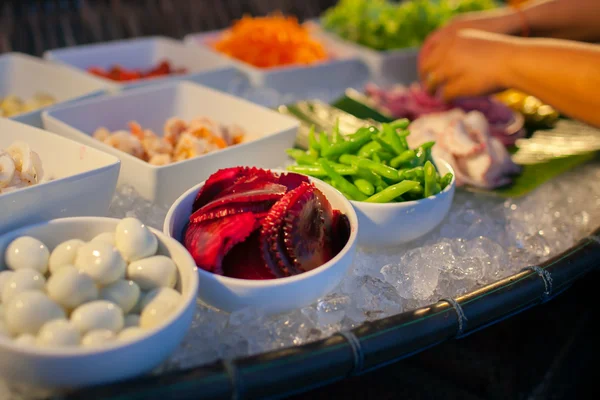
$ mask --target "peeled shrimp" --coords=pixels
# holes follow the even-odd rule
[[[151,156],[149,160],[149,164],[158,166],[167,165],[171,163],[172,159],[170,154],[166,154],[162,153],[164,154],[155,154]]]
[[[92,134],[93,138],[98,140],[101,141],[105,141],[111,134],[111,133],[108,129],[104,127],[100,127]]]
[[[168,120],[165,124],[164,129],[164,138],[174,146],[177,144],[181,135],[187,128],[187,124],[182,120],[178,118],[174,117]]]
[[[13,159],[17,171],[19,171],[21,179],[31,184],[39,182],[43,176],[43,171],[41,159],[37,153],[31,150],[30,146],[24,142],[17,141],[7,148],[7,152]]]
[[[15,175],[16,167],[14,162],[12,158],[8,153],[4,152],[0,152],[0,189],[8,187],[13,179]]]
[[[147,154],[151,157],[155,155],[162,154],[166,154],[170,155],[173,150],[173,145],[168,141],[153,134],[153,136],[147,136],[142,140],[142,144]]]
[[[203,139],[198,138],[188,133],[184,133],[180,138],[174,151],[174,160],[179,161],[184,160],[196,157],[204,154],[214,149],[209,142]]]
[[[139,158],[144,158],[145,154],[144,149],[141,142],[137,137],[133,136],[128,132],[123,130],[119,130],[112,134],[107,138],[103,142],[108,145],[122,151]]]

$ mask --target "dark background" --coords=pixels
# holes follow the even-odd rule
[[[596,382],[598,370],[597,359],[600,354],[599,332],[593,325],[600,317],[596,294],[600,272],[593,272],[556,299],[465,338],[448,342],[387,367],[294,397],[295,400],[340,398],[361,399],[520,399],[527,400],[550,399],[600,399]],[[180,38],[189,33],[223,28],[244,14],[261,15],[277,10],[296,15],[301,20],[318,16],[325,9],[333,4],[335,0],[121,0],[82,1],[78,0],[0,0],[0,52],[19,51],[40,56],[46,49],[147,35],[163,35]]]

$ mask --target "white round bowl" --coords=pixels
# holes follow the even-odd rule
[[[52,388],[59,387],[76,387],[99,384],[130,378],[146,372],[157,366],[169,356],[180,343],[191,324],[195,308],[198,283],[197,268],[191,256],[181,244],[158,231],[150,228],[159,240],[158,254],[167,255],[173,259],[178,269],[178,284],[176,288],[182,293],[182,303],[177,311],[161,324],[132,341],[120,342],[95,349],[77,348],[43,348],[32,346],[19,346],[10,339],[0,337],[0,376],[6,380],[24,382],[33,386]],[[20,236],[27,235],[35,237],[52,249],[65,240],[78,238],[87,241],[104,232],[114,232],[119,219],[95,217],[77,217],[58,219],[25,227],[0,236],[0,270],[5,269],[4,253],[11,241]]]
[[[269,280],[247,280],[222,276],[200,269],[198,271],[200,282],[198,297],[207,304],[227,312],[231,312],[250,306],[261,308],[265,312],[271,314],[288,311],[309,305],[332,291],[340,282],[351,265],[356,249],[356,242],[358,231],[358,219],[353,207],[347,199],[338,191],[320,180],[310,178],[311,182],[326,196],[334,209],[338,209],[348,217],[351,229],[349,240],[342,250],[330,261],[313,270],[294,276]],[[171,207],[165,219],[164,234],[180,241],[191,214],[192,206],[197,193],[204,183],[203,181],[180,196]],[[272,170],[278,173],[285,173],[286,171]]]
[[[357,245],[372,248],[391,247],[406,243],[421,237],[432,231],[446,216],[450,209],[453,200],[455,189],[455,176],[449,185],[439,194],[421,200],[398,203],[372,203],[356,201],[351,201],[356,211],[360,228]],[[436,160],[440,175],[450,172],[455,174],[452,168],[446,161]]]

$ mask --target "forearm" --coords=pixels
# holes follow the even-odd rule
[[[600,0],[542,0],[533,2],[521,8],[533,36],[557,38],[592,42],[600,41]]]
[[[515,88],[535,96],[559,110],[563,114],[583,121],[600,128],[600,97],[599,93],[600,85],[600,46],[555,39],[527,39],[513,38],[506,41],[504,51],[506,55],[504,66],[501,70],[499,79],[501,86]]]

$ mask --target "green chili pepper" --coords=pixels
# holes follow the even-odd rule
[[[416,157],[411,160],[410,165],[412,167],[424,166],[424,165],[427,160],[427,152],[421,147],[419,147],[416,152]]]
[[[410,122],[407,118],[403,118],[394,121],[389,124],[394,130],[405,129],[409,126]]]
[[[339,118],[340,117],[336,118],[336,122],[334,127],[332,139],[332,144],[334,144],[345,141],[343,137],[340,132],[339,127]]]
[[[366,180],[365,179],[357,178],[358,179],[354,179],[354,185],[363,193],[368,196],[372,196],[375,192],[375,188],[373,184]]]
[[[402,195],[412,189],[417,188],[420,184],[418,182],[407,180],[402,181],[402,182],[392,185],[378,193],[375,194],[367,199],[366,202],[379,203],[388,203]]]
[[[339,142],[334,144],[329,145],[329,147],[321,151],[323,157],[331,158],[335,158],[340,156],[344,154],[354,153],[365,145],[370,140],[370,136],[363,135],[356,138],[352,140]]]
[[[356,165],[360,168],[364,168],[370,170],[379,175],[389,179],[396,182],[400,180],[399,174],[397,170],[393,168],[371,160],[365,158],[361,158]]]
[[[387,162],[391,161],[394,157],[394,154],[381,150],[376,152],[382,162]]]
[[[319,135],[319,140],[320,152],[323,157],[325,157],[331,145],[328,138],[326,133],[322,131]]]
[[[451,182],[453,178],[453,174],[449,172],[448,171],[440,180],[441,191],[442,190],[444,190]]]
[[[377,136],[375,136],[374,139],[377,143],[379,143],[382,149],[391,154],[395,154],[395,149],[387,142],[381,137]]]
[[[315,151],[319,152],[320,148],[319,142],[317,140],[315,136],[315,128],[313,124],[310,128],[308,135],[309,143],[309,148],[312,149],[317,150]]]
[[[424,172],[423,167],[416,167],[411,169],[405,170],[403,170],[401,175],[401,179],[416,180],[423,182],[424,178]]]
[[[354,155],[348,154],[343,154],[338,158],[339,163],[349,165],[353,165],[357,163],[359,159],[359,157]]]
[[[392,127],[388,124],[383,124],[383,129],[386,134],[387,139],[389,143],[389,147],[391,148],[391,152],[397,156],[409,148],[403,144],[401,138]]]
[[[360,191],[356,186],[347,180],[341,175],[324,159],[320,159],[319,162],[327,174],[335,184],[338,189],[344,193],[348,195],[355,200],[362,201],[368,197]]]
[[[360,148],[358,152],[358,156],[368,158],[366,157],[370,157],[372,153],[376,151],[381,150],[381,145],[377,142],[373,140],[365,144]]]
[[[298,164],[303,165],[313,165],[317,162],[317,158],[316,158],[305,152],[301,150],[297,149],[287,149],[286,152],[290,157],[294,158],[294,159]]]
[[[380,163],[381,165],[381,160],[378,154],[378,152],[373,152],[371,155],[372,160],[377,163]]]
[[[406,139],[406,136],[399,136],[401,144],[404,149],[409,149],[408,143]]]
[[[416,198],[420,198],[423,196],[424,190],[423,186],[420,183],[417,187],[410,189],[407,193]]]
[[[390,161],[390,165],[395,168],[397,168],[404,164],[410,163],[416,156],[416,153],[412,150],[406,150]]]
[[[437,173],[435,168],[431,162],[427,161],[424,167],[424,197],[426,198],[437,194],[436,187],[437,183],[436,178]]]
[[[430,149],[435,145],[435,141],[428,141],[430,142],[426,142],[420,145],[420,148],[426,149],[424,150]]]
[[[292,165],[287,167],[287,170],[294,172],[319,178],[325,177],[329,176],[328,175],[325,170],[318,164],[314,165]],[[344,166],[343,167],[335,166],[331,167],[340,175],[357,175],[357,168],[352,166]]]
[[[368,169],[362,168],[357,168],[357,176],[368,181],[377,187],[379,187],[384,188],[388,186],[387,184],[379,175]]]
[[[357,130],[354,134],[347,135],[348,140],[355,140],[356,137],[368,136],[370,138],[379,132],[375,127],[371,126],[367,127],[362,127]]]

